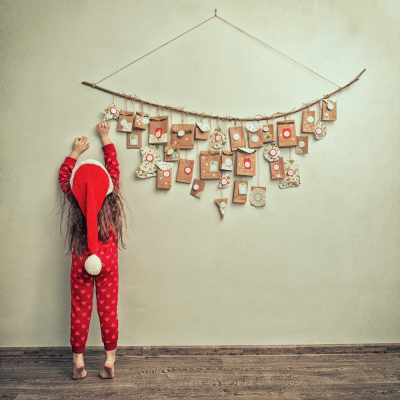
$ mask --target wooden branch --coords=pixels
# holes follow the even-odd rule
[[[212,115],[204,113],[200,113],[193,111],[186,111],[179,108],[166,105],[162,106],[156,103],[151,102],[140,99],[139,97],[131,96],[110,90],[99,86],[94,83],[90,83],[86,81],[83,81],[82,84],[86,85],[91,87],[123,98],[130,99],[137,102],[178,112],[190,115],[195,115],[199,117],[208,118],[212,118],[231,121],[235,120],[240,121],[250,121],[273,120],[277,118],[284,117],[288,115],[291,115],[306,109],[318,103],[322,100],[328,98],[333,95],[342,91],[358,80],[361,76],[366,70],[365,68],[353,80],[346,85],[330,93],[325,95],[319,99],[306,103],[302,106],[292,111],[286,112],[281,112],[275,113],[270,116],[265,115],[261,117],[253,118],[239,118],[230,116],[222,117],[216,115]]]

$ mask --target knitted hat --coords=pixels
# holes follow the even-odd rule
[[[97,216],[107,195],[113,191],[113,184],[110,176],[104,166],[99,161],[88,159],[77,164],[73,169],[70,180],[70,186],[75,197],[83,214],[86,218],[87,228],[87,242],[90,255],[85,262],[85,268],[88,273],[92,275],[97,275],[101,272],[102,264],[100,258],[96,255],[97,249],[98,235]]]

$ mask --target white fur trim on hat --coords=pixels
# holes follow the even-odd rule
[[[91,275],[98,275],[101,271],[102,267],[102,263],[100,259],[96,254],[91,254],[86,260],[84,266],[85,270]]]
[[[106,172],[109,179],[109,187],[107,193],[107,195],[111,193],[113,190],[113,183],[111,178],[108,172],[104,166],[103,164],[96,160],[91,159],[87,159],[76,164],[72,171],[70,181],[71,190],[73,186],[73,180],[77,171],[78,170],[80,166],[87,164],[92,164],[100,166]]]

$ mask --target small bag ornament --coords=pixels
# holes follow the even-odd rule
[[[102,110],[102,111],[105,115],[104,116],[103,121],[107,121],[113,119],[118,120],[120,111],[114,103],[113,103],[107,108]]]
[[[230,177],[227,172],[223,172],[221,178],[219,182],[218,187],[224,189],[229,187],[230,185]]]
[[[190,195],[194,196],[195,197],[200,198],[202,197],[204,193],[204,189],[206,182],[198,179],[194,179],[193,184],[191,188]]]
[[[150,117],[149,134],[149,143],[154,144],[166,144],[170,142],[169,133],[169,127],[168,116],[156,116]]]
[[[237,126],[235,125],[234,127],[230,127],[229,130],[230,139],[231,145],[231,149],[232,151],[236,151],[239,147],[244,147],[246,146],[246,142],[244,134],[244,130],[243,126]]]
[[[327,133],[327,128],[325,124],[324,124],[320,121],[318,121],[315,127],[314,134],[315,139],[320,140],[324,139],[326,137]]]
[[[266,187],[256,187],[252,186],[251,189],[249,196],[250,205],[252,206],[259,207],[263,207],[265,206],[266,198]]]
[[[142,130],[133,129],[133,131],[128,133],[127,134],[127,147],[128,149],[137,148],[141,148],[142,146]]]
[[[134,119],[134,112],[132,111],[124,111],[120,110],[119,117],[117,127],[117,131],[126,132],[132,132],[133,123]]]
[[[210,136],[210,146],[215,149],[222,149],[224,146],[226,142],[226,134],[222,132],[222,131],[221,127],[218,126]]]
[[[195,127],[195,139],[206,140],[210,139],[209,138],[210,125],[207,123],[203,123],[202,121],[200,122],[196,122]]]
[[[220,169],[223,170],[232,171],[233,169],[233,152],[223,150],[221,153],[220,164]]]
[[[297,145],[296,129],[294,120],[284,120],[282,121],[278,121],[277,123],[278,129],[279,147],[293,147]]]
[[[263,132],[260,126],[259,126],[255,124],[251,125],[247,125],[246,127],[248,132],[249,142],[249,147],[251,148],[255,148],[262,147],[263,145]]]
[[[237,175],[256,176],[256,160],[255,156],[256,149],[245,148],[238,148],[237,155],[236,154],[235,172]]]
[[[184,159],[179,159],[179,164],[177,176],[176,180],[177,182],[186,183],[190,184],[192,180],[193,170],[194,164],[194,160]]]
[[[328,99],[324,99],[322,102],[322,120],[327,121],[332,121],[337,120],[337,101],[335,101]]]
[[[268,124],[268,121],[267,124],[262,126],[263,142],[264,143],[276,142],[275,134],[274,125],[272,124]]]
[[[308,154],[308,141],[309,137],[307,136],[298,136],[297,139],[297,145],[295,149],[295,153],[298,154]]]
[[[195,124],[185,124],[172,124],[172,144],[179,144],[180,149],[194,149],[194,134]]]
[[[279,182],[278,187],[281,189],[293,187],[296,187],[300,185],[300,178],[298,162],[295,160],[288,160],[284,162],[285,175]]]
[[[156,163],[161,161],[161,156],[160,151],[158,145],[152,146],[145,146],[140,149],[143,161],[135,170],[136,175],[140,178],[146,178],[153,177],[157,175],[157,167]]]
[[[219,209],[222,219],[224,219],[224,217],[228,201],[228,198],[224,198],[220,199],[215,199],[215,203],[216,203]]]
[[[315,111],[305,110],[302,113],[302,124],[301,131],[304,133],[314,133],[315,127]]]
[[[235,180],[234,184],[233,197],[233,202],[235,203],[239,203],[243,204],[247,202],[247,195],[248,181],[240,180]]]
[[[269,162],[276,161],[280,158],[281,154],[280,150],[276,143],[275,142],[271,142],[266,145],[264,149],[264,158],[268,160]]]
[[[180,158],[180,151],[179,144],[168,145],[168,144],[164,146],[164,157],[165,161],[178,161]]]
[[[142,112],[136,112],[135,118],[134,121],[134,129],[146,130],[149,123],[150,122],[149,115]]]
[[[221,175],[221,171],[219,170],[220,158],[220,152],[216,150],[210,150],[208,151],[200,151],[200,175],[201,179],[220,179]]]
[[[285,176],[284,167],[284,162],[283,157],[279,157],[279,159],[270,163],[271,179],[274,180],[283,178],[284,174]]]
[[[156,162],[157,168],[158,166],[157,177],[157,189],[171,189],[172,175],[172,170],[174,163],[170,162]]]

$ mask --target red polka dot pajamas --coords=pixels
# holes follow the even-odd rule
[[[117,312],[119,281],[118,258],[118,249],[116,237],[110,229],[110,238],[107,244],[98,239],[98,249],[97,254],[101,260],[102,264],[101,272],[95,276],[88,274],[84,268],[84,263],[90,254],[88,250],[79,259],[73,249],[70,280],[71,288],[71,332],[70,341],[73,353],[84,353],[87,340],[93,304],[94,283],[96,287],[97,312],[99,316],[102,338],[105,350],[113,350],[117,348],[118,334],[118,316]],[[102,147],[104,154],[105,166],[115,186],[119,187],[119,165],[115,145],[111,143]],[[75,166],[77,160],[67,156],[60,169],[59,176],[60,186],[65,194],[71,193],[69,183],[72,171]]]

